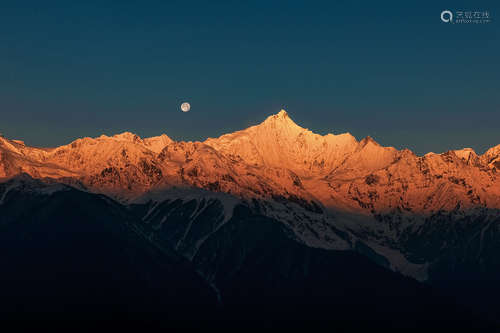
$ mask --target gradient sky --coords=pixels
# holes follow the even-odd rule
[[[248,3],[211,1],[123,1],[117,2],[95,1],[26,1],[0,3],[0,131],[10,138],[24,139],[30,145],[53,146],[67,143],[79,137],[130,131],[144,137],[164,133],[177,140],[200,140],[251,126],[284,107],[297,124],[321,134],[350,132],[359,139],[369,135],[382,144],[411,149],[418,153],[472,147],[480,153],[500,142],[500,1],[458,1],[379,1],[368,4],[350,1],[252,1]],[[440,14],[443,9],[489,11],[492,22],[488,24],[447,24],[440,21]],[[179,108],[181,101],[189,101],[193,107],[189,113],[182,113]]]

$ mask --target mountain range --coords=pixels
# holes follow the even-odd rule
[[[331,309],[348,316],[346,309],[360,303],[362,298],[370,300],[362,314],[382,315],[383,310],[374,310],[378,301],[377,286],[392,299],[386,313],[397,311],[397,302],[404,294],[415,299],[413,306],[433,303],[432,288],[466,306],[478,309],[494,318],[500,293],[496,283],[500,277],[500,265],[496,257],[500,250],[500,144],[479,155],[469,148],[419,156],[408,150],[382,146],[370,137],[358,140],[349,133],[320,135],[298,126],[283,109],[259,124],[243,130],[198,142],[173,141],[166,134],[145,139],[128,132],[109,137],[83,138],[56,148],[29,147],[22,141],[0,137],[0,221],[4,251],[9,252],[12,244],[43,236],[39,248],[52,247],[50,240],[64,230],[77,239],[82,231],[92,236],[112,229],[114,249],[130,249],[130,238],[134,238],[134,249],[120,269],[133,276],[154,269],[150,276],[184,275],[205,291],[206,304],[222,300],[237,307],[252,305],[265,298],[267,304],[293,296],[305,303],[320,304],[329,297],[343,300]],[[160,251],[148,269],[129,264],[150,251]],[[98,239],[92,256],[108,251],[106,242]],[[329,283],[346,286],[342,294]],[[113,261],[120,256],[112,251],[108,259]],[[366,287],[363,296],[356,288],[361,285]],[[77,221],[71,228],[64,224]],[[8,259],[17,263],[19,256]],[[410,308],[412,302],[402,302]]]

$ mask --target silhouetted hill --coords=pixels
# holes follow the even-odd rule
[[[1,312],[2,317],[16,316],[20,318],[77,318],[81,319],[122,317],[167,319],[172,318],[200,318],[213,316],[218,304],[216,292],[191,266],[189,262],[169,249],[156,247],[138,232],[134,232],[133,222],[125,209],[106,197],[70,189],[48,195],[38,195],[13,190],[0,208],[0,256],[2,264],[2,272],[0,276]]]

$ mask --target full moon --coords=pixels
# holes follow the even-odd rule
[[[190,109],[190,104],[187,102],[185,102],[181,104],[181,110],[184,112],[188,112]]]

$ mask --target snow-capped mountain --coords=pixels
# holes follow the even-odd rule
[[[311,247],[340,250],[353,249],[392,269],[422,280],[430,279],[435,266],[452,257],[462,259],[456,247],[473,246],[477,257],[484,259],[491,244],[497,241],[500,203],[500,144],[480,156],[469,148],[437,154],[416,155],[409,150],[398,150],[392,147],[383,147],[370,137],[357,141],[350,133],[318,135],[295,124],[287,113],[283,110],[259,124],[243,130],[198,142],[174,141],[166,135],[143,139],[129,132],[110,137],[84,138],[56,148],[27,147],[22,141],[0,137],[0,176],[6,179],[21,174],[27,174],[34,178],[59,182],[91,192],[107,195],[136,211],[144,223],[153,226],[150,232],[160,234],[163,227],[169,230],[167,237],[173,246],[191,260],[205,241],[231,219],[234,207],[241,204],[257,213],[282,223],[293,231],[293,238]],[[434,239],[431,248],[427,243],[441,232],[450,233],[449,239]],[[210,222],[203,222],[198,217],[208,213]]]
[[[96,192],[118,192],[122,199],[131,199],[153,189],[169,187],[175,185],[196,187],[218,192],[224,192],[243,197],[267,198],[280,194],[295,195],[310,200],[315,199],[325,206],[365,212],[390,210],[398,207],[420,212],[454,208],[459,202],[462,206],[483,205],[493,209],[500,206],[500,188],[498,184],[497,172],[500,161],[500,144],[479,157],[471,148],[438,154],[431,153],[419,157],[407,149],[399,151],[392,147],[382,147],[369,136],[358,142],[350,133],[321,136],[298,126],[283,109],[256,126],[200,142],[173,141],[166,135],[143,139],[129,132],[110,137],[103,135],[97,138],[84,138],[56,148],[42,148],[28,147],[21,141],[0,137],[0,177],[8,177],[25,172],[35,178],[77,179]]]

